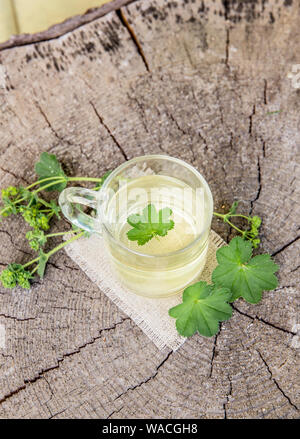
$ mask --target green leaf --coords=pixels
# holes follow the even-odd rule
[[[269,254],[265,254],[252,257],[252,246],[250,242],[244,240],[240,237],[236,237],[230,241],[229,245],[218,250],[216,254],[219,265],[215,269],[212,274],[212,280],[218,286],[229,288],[232,293],[231,302],[235,301],[237,298],[242,297],[248,302],[254,304],[260,302],[263,290],[272,290],[277,287],[278,281],[274,273],[279,269],[278,265],[273,262]]]
[[[42,251],[40,251],[40,258],[39,260],[37,272],[39,276],[43,279],[46,266],[48,259],[47,255]]]
[[[67,178],[59,162],[54,154],[50,154],[46,152],[43,152],[40,157],[40,161],[35,164],[35,170],[40,179],[40,180],[52,177],[56,177],[58,176]],[[63,181],[45,189],[47,191],[53,191],[55,190],[60,192],[67,186],[67,181]],[[46,186],[52,182],[46,183],[46,182],[42,185]]]
[[[238,208],[239,201],[237,201],[233,202],[233,203],[228,213],[228,214],[232,215],[236,214],[237,206]]]
[[[55,202],[57,201],[51,200],[50,202],[50,206],[52,210],[52,211],[56,216],[59,220],[60,218],[60,214],[59,214],[61,210],[57,203]]]
[[[206,282],[200,281],[185,289],[183,293],[183,303],[172,308],[168,311],[170,316],[176,318],[176,327],[179,334],[188,337],[198,331],[203,336],[210,337],[216,334],[219,329],[219,322],[230,319],[232,312],[232,307],[227,303],[230,299],[231,293],[227,288],[218,288],[212,285],[208,285]]]
[[[157,236],[166,236],[169,230],[173,229],[174,225],[174,221],[168,218],[172,215],[172,211],[170,208],[166,207],[157,211],[154,205],[150,204],[145,208],[144,207],[142,214],[134,214],[130,215],[127,219],[128,224],[133,227],[127,232],[127,236],[129,240],[138,242],[138,245],[144,245],[154,237]]]

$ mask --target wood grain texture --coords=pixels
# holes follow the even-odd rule
[[[0,54],[0,61],[4,79],[4,88],[0,89],[0,176],[1,188],[13,183],[26,184],[34,179],[33,164],[43,150],[57,154],[69,174],[97,176],[137,155],[160,152],[181,158],[194,165],[207,179],[213,192],[216,210],[226,209],[235,199],[242,200],[241,209],[263,216],[262,250],[271,252],[281,267],[279,274],[280,286],[273,292],[265,293],[262,303],[254,306],[240,300],[236,302],[233,318],[222,325],[220,333],[210,340],[195,334],[176,352],[160,352],[138,328],[98,290],[62,251],[49,264],[44,281],[35,281],[30,294],[20,290],[0,291],[0,323],[6,329],[6,349],[0,349],[0,417],[5,418],[93,418],[168,417],[215,418],[299,418],[300,399],[299,351],[300,345],[299,296],[299,179],[299,89],[294,88],[288,75],[294,64],[300,63],[300,8],[296,0],[256,1],[141,0],[92,21],[56,39],[4,50]],[[0,228],[1,242],[0,257],[1,267],[12,261],[22,262],[30,258],[30,250],[24,238],[24,223],[18,219],[2,221]],[[226,241],[232,237],[232,231],[214,219],[213,227]]]

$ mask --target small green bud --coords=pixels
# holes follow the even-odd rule
[[[17,274],[17,281],[20,286],[25,289],[30,289],[30,285],[29,278],[31,278],[31,277],[30,273],[29,273],[24,270],[24,271]]]
[[[252,244],[254,248],[258,248],[260,243],[260,239],[258,237],[257,239],[253,239],[252,242]]]
[[[15,273],[8,268],[4,270],[3,270],[0,276],[1,281],[3,286],[6,288],[12,289],[12,288],[16,287],[16,278]]]
[[[30,243],[29,244],[32,249],[36,251],[40,250],[39,249],[39,244],[37,240],[32,240],[28,242]]]
[[[48,230],[50,228],[49,224],[48,219],[45,215],[43,215],[38,218],[37,217],[37,222],[38,226],[44,230]]]

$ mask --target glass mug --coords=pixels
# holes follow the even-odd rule
[[[178,293],[198,278],[205,266],[213,208],[212,194],[206,181],[195,168],[181,160],[166,155],[148,155],[135,158],[124,163],[116,169],[107,177],[99,191],[76,187],[68,188],[61,193],[59,203],[65,217],[73,224],[88,231],[102,235],[106,249],[103,248],[103,243],[99,240],[99,252],[107,251],[113,268],[122,284],[136,294],[153,298],[162,298]],[[127,221],[128,215],[139,214],[150,204],[154,205],[157,211],[165,206],[172,210],[173,229],[169,230],[166,236],[156,236],[144,245],[138,245],[137,241],[130,241],[126,233],[132,228]],[[81,204],[94,209],[95,216],[84,213]]]

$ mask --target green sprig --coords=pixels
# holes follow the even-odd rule
[[[9,265],[6,269],[1,272],[0,278],[2,283],[5,288],[12,289],[18,285],[25,289],[30,289],[30,281],[33,277],[30,271],[26,270],[23,265],[15,263]]]
[[[259,234],[259,229],[261,225],[261,218],[257,216],[247,216],[240,214],[236,213],[239,201],[235,201],[232,205],[229,211],[225,214],[214,212],[215,216],[222,219],[224,222],[233,228],[239,233],[241,234],[242,238],[251,242],[254,248],[258,247],[260,243]],[[244,231],[231,222],[231,218],[242,218],[248,222],[248,228]]]
[[[30,288],[30,281],[36,272],[42,278],[43,278],[47,262],[51,256],[65,246],[77,239],[89,233],[77,228],[70,231],[45,234],[51,227],[50,221],[54,216],[60,219],[60,208],[55,200],[47,201],[40,196],[41,191],[62,191],[66,186],[68,182],[79,181],[87,181],[97,183],[95,190],[99,190],[109,173],[100,178],[82,177],[67,177],[55,155],[43,152],[40,157],[39,161],[35,167],[39,179],[25,188],[12,186],[2,190],[2,201],[3,205],[0,211],[0,216],[4,217],[20,214],[24,219],[33,229],[25,233],[30,246],[34,251],[38,252],[38,257],[35,258],[23,265],[15,263],[9,265],[0,275],[0,280],[5,288],[13,288],[18,285],[26,289]],[[47,253],[43,251],[44,246],[50,238],[64,235],[72,232],[73,236],[67,241],[63,242]]]

